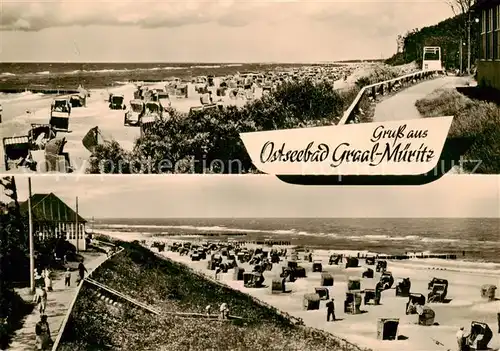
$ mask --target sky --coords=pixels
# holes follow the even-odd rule
[[[435,24],[454,14],[444,0],[363,0],[195,0],[143,0],[139,1],[121,0],[2,0],[0,28],[0,61],[63,62],[310,62],[389,57],[397,50],[396,37],[412,29]]]
[[[143,175],[124,176],[32,176],[32,193],[54,193],[74,209],[77,195],[79,199],[79,211],[84,217],[109,218],[281,218],[289,217],[354,218],[366,217],[393,218],[439,217],[444,218],[500,217],[500,176],[474,175],[457,175],[445,176],[439,180],[423,186],[397,187],[382,186],[378,187],[360,186],[356,187],[338,186],[301,186],[286,184],[271,176],[184,175],[166,176]],[[20,200],[27,199],[27,177],[16,177]],[[0,200],[6,201],[3,193]]]

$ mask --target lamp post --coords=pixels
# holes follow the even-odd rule
[[[30,287],[31,293],[35,293],[35,287],[34,272],[35,268],[34,253],[34,245],[33,226],[31,197],[32,197],[31,177],[28,177],[28,206],[29,228],[29,242],[30,264]]]
[[[76,197],[76,209],[75,222],[76,240],[76,251],[79,252],[79,235],[78,224],[79,226],[78,219],[78,197]]]
[[[468,13],[467,26],[467,47],[468,51],[467,56],[468,60],[467,65],[467,74],[470,75],[471,63],[471,13],[469,9]]]
[[[460,38],[459,49],[459,65],[460,69],[459,71],[461,76],[463,73],[463,46],[467,45],[464,43],[462,38]]]
[[[471,11],[468,12],[467,29],[467,39],[468,53],[467,74],[470,75],[471,73],[471,26],[472,22],[471,17]],[[479,23],[479,18],[474,18],[474,21],[476,24]]]

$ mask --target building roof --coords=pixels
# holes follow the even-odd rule
[[[495,6],[500,4],[500,0],[476,0],[476,1],[473,7],[471,8],[474,10],[480,10],[492,8]]]
[[[77,214],[59,198],[52,193],[48,194],[34,194],[31,196],[32,214],[34,221],[45,222],[75,222]],[[22,213],[28,213],[28,201],[20,203],[20,209]],[[88,222],[85,219],[78,215],[78,223],[84,223]]]

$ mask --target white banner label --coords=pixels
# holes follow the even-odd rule
[[[437,117],[409,120],[332,126],[245,133],[240,134],[249,155],[257,169],[267,174],[280,175],[416,175],[429,173],[437,164],[454,117]]]

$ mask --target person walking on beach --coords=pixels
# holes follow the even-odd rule
[[[330,320],[330,316],[332,318],[332,322],[336,320],[335,311],[335,307],[334,298],[333,298],[326,304],[327,308],[327,322],[331,321]]]
[[[465,336],[464,327],[460,327],[456,334],[457,342],[457,347],[458,345],[457,351],[464,351],[465,349]]]
[[[497,318],[498,328],[498,332],[500,335],[500,313],[497,313]]]
[[[36,341],[36,349],[39,350],[49,350],[51,342],[52,342],[51,337],[50,329],[49,325],[47,321],[47,317],[46,315],[42,315],[39,322],[37,323],[35,327]]]
[[[205,311],[208,318],[210,317],[211,311],[211,305],[207,305],[205,308]]]
[[[34,274],[35,286],[43,286],[43,277],[38,268],[37,267],[34,271]]]
[[[70,287],[71,279],[71,275],[70,268],[67,268],[67,269],[65,273],[65,285],[66,287]]]
[[[86,268],[83,264],[83,262],[80,262],[78,266],[79,276],[80,280],[83,280],[85,276],[85,272],[89,273],[88,272]]]
[[[42,292],[42,287],[40,286],[36,286],[35,289],[35,294],[34,294],[32,302],[35,304],[39,304],[41,298]]]
[[[42,288],[41,293],[39,300],[39,311],[41,315],[45,314],[45,312],[47,304],[47,293],[46,289]]]
[[[226,303],[225,302],[221,304],[220,309],[221,319],[228,319],[229,309]]]
[[[53,291],[52,284],[52,273],[48,267],[44,272],[44,276],[45,286],[48,292],[49,290],[49,292]]]

